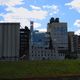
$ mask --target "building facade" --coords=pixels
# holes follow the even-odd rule
[[[68,49],[68,38],[67,27],[67,23],[61,22],[59,22],[59,18],[53,19],[55,18],[51,18],[49,24],[48,22],[47,32],[49,32],[51,36],[53,47],[57,47],[55,48],[57,49],[59,53],[63,53],[67,51]]]
[[[58,54],[56,46],[55,48],[53,48],[52,41],[51,37],[50,32],[44,32],[34,31],[33,27],[34,29],[34,27],[32,23],[31,22],[31,26],[30,30],[31,28],[30,33],[31,36],[30,37],[30,41],[29,44],[30,42],[29,52],[30,50],[29,55],[29,59],[32,60],[50,60],[63,59],[65,58],[65,55],[61,53],[59,54]]]
[[[33,47],[30,52],[32,53],[29,55],[31,61],[32,60],[61,60],[65,59],[65,55],[61,53],[59,54],[54,52],[54,50],[43,48],[39,47],[41,48],[33,46]],[[32,51],[33,52],[31,52],[31,51]]]
[[[68,51],[70,52],[74,52],[75,51],[74,44],[75,39],[74,32],[68,32]]]
[[[29,58],[29,41],[30,29],[29,31],[28,27],[23,28],[25,29],[20,29],[20,59],[24,59],[28,60]]]
[[[49,46],[51,46],[50,43],[50,34],[47,32],[41,33],[43,32],[33,32],[33,36],[31,42],[30,54],[29,57],[30,55],[30,60],[51,60],[64,59],[64,55],[63,54],[59,54],[51,47]]]
[[[80,36],[79,35],[75,35],[73,36],[74,46],[74,50],[75,52],[79,52],[80,50]]]
[[[18,60],[19,58],[19,41],[20,37],[19,39],[20,34],[19,30],[20,26],[20,23],[0,23],[0,60]]]

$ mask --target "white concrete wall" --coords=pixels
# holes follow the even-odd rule
[[[54,50],[52,51],[49,49],[45,50],[47,49],[41,49],[35,48],[37,49],[33,48],[35,49],[30,49],[30,55],[29,53],[30,60],[61,60],[65,59],[65,55],[61,54],[61,56],[59,53],[55,53]]]

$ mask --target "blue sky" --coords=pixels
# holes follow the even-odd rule
[[[0,0],[0,21],[3,22],[3,21],[5,22],[9,21],[7,22],[19,22],[21,23],[21,27],[28,26],[29,28],[30,24],[29,25],[30,20],[33,20],[34,22],[34,28],[39,30],[42,31],[46,31],[47,27],[47,24],[52,16],[53,17],[55,18],[58,17],[60,18],[60,22],[67,22],[68,24],[68,31],[73,31],[77,34],[79,34],[80,32],[80,0]]]

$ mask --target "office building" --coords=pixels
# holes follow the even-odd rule
[[[49,32],[51,36],[53,47],[56,47],[56,50],[60,53],[65,53],[68,49],[68,38],[67,27],[67,23],[63,22],[59,22],[59,18],[54,19],[53,16],[50,20],[49,24],[48,22],[47,32]]]

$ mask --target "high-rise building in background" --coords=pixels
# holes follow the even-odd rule
[[[20,23],[0,23],[0,59],[3,60],[18,60],[19,56],[19,43],[20,45],[19,41],[20,37],[19,38],[20,34],[19,30],[20,28]]]
[[[50,22],[48,24],[47,31],[50,33],[52,41],[53,47],[57,49],[55,50],[58,50],[59,53],[63,53],[67,51],[68,51],[68,38],[67,27],[67,23],[63,22],[59,22],[59,18],[54,19],[53,16],[50,20]]]
[[[20,29],[20,59],[24,59],[28,60],[29,58],[29,42],[30,30],[29,31],[28,27],[23,28],[25,29]]]
[[[34,22],[32,21],[30,21],[30,31],[33,32],[33,31],[34,27],[33,29],[34,25]]]
[[[30,36],[31,34],[30,39],[30,43],[29,52],[30,50],[29,55],[29,59],[32,60],[53,60],[60,59],[64,59],[64,55],[62,53],[58,54],[57,49],[58,48],[53,48],[51,37],[50,32],[43,32],[35,31],[32,29],[33,27],[34,29],[34,26],[32,27],[32,24],[31,26],[32,28],[30,28]],[[56,21],[58,21],[57,19]]]
[[[44,32],[42,32],[34,31],[32,37],[31,43],[30,54],[30,60],[45,60],[43,59],[47,60],[45,59],[51,59],[53,57],[53,53],[51,54],[51,50],[52,52],[54,51],[49,49],[49,40],[50,42],[49,38],[49,34]]]

